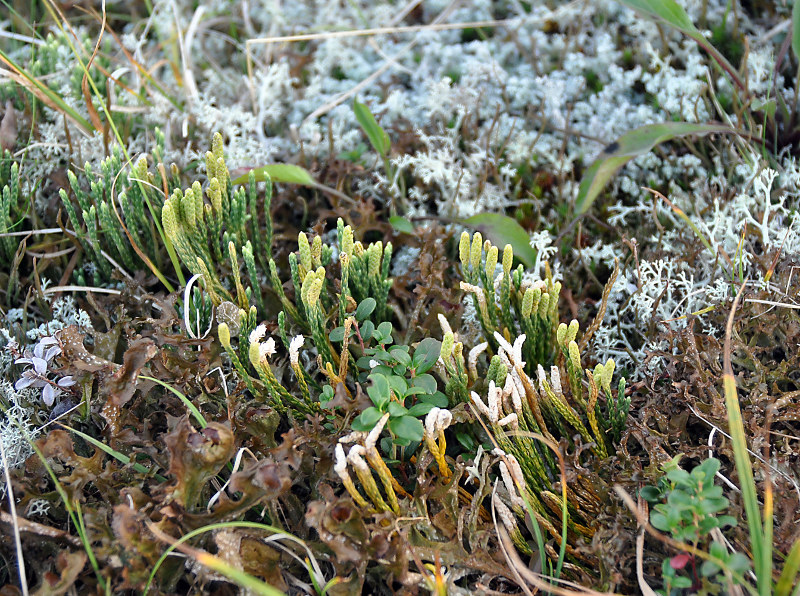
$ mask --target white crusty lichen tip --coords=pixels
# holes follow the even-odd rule
[[[427,436],[434,437],[440,430],[442,431],[449,427],[452,422],[452,414],[449,410],[436,407],[433,407],[426,416],[425,423],[425,430]]]
[[[452,422],[453,418],[452,413],[447,409],[440,409],[438,414],[437,423],[437,430],[444,430],[449,427]]]
[[[492,498],[493,504],[501,521],[509,532],[519,531],[515,519],[514,515],[501,499],[495,491]]]
[[[487,396],[489,418],[492,423],[496,423],[499,417],[500,397],[500,392],[493,381],[490,381]]]
[[[366,453],[366,450],[364,446],[356,444],[349,451],[347,458],[348,462],[357,470],[369,473],[369,468],[364,459],[363,459]]]
[[[425,423],[425,431],[427,436],[432,437],[436,434],[436,425],[438,418],[438,414],[441,409],[437,407],[433,407],[426,416]]]
[[[367,433],[362,431],[352,431],[352,432],[344,436],[339,439],[339,443],[344,444],[354,443],[361,441],[367,437]]]
[[[560,369],[555,365],[551,367],[551,386],[555,395],[562,396],[563,394]]]
[[[367,451],[374,449],[378,439],[384,428],[390,416],[390,413],[385,413],[381,418],[369,432],[364,442],[364,445]]]
[[[275,342],[274,338],[270,337],[265,341],[259,344],[259,358],[262,363],[267,362],[270,356],[276,353],[275,346]]]
[[[516,507],[522,506],[524,509],[525,505],[524,500],[520,497],[509,469],[503,461],[499,465],[502,479],[512,503]]]
[[[545,383],[547,383],[546,374],[544,369],[542,365],[538,363],[537,368],[537,373],[540,391],[544,394],[545,393]]]
[[[347,461],[342,444],[338,442],[335,447],[335,458],[334,471],[341,477],[346,476]]]
[[[289,352],[290,358],[290,362],[292,366],[297,366],[299,362],[299,349],[304,345],[305,339],[303,335],[298,335],[293,337],[290,343]]]
[[[477,408],[482,414],[488,418],[490,417],[489,410],[480,397],[475,391],[471,391],[471,397],[472,401]]]
[[[502,427],[509,426],[513,429],[518,429],[518,417],[517,413],[511,413],[506,416],[498,421],[498,425]]]
[[[524,334],[519,335],[514,341],[513,345],[504,338],[499,332],[495,331],[494,336],[501,348],[507,355],[509,359],[514,366],[525,366],[522,355],[522,347],[526,339],[526,335]]]
[[[513,408],[518,415],[522,416],[522,400],[520,391],[515,383],[512,389],[511,396]]]
[[[488,342],[482,342],[471,349],[468,354],[468,365],[470,373],[473,377],[477,377],[477,360],[480,355],[488,348]]]
[[[260,343],[263,338],[265,337],[267,329],[266,325],[263,323],[254,328],[251,332],[249,336],[249,343]]]

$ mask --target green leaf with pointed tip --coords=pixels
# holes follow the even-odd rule
[[[374,404],[379,408],[383,408],[390,401],[390,387],[387,378],[380,374],[373,374],[368,377],[372,381],[372,385],[367,388],[367,393]]]
[[[316,186],[316,183],[308,171],[299,166],[291,164],[279,164],[266,165],[252,170],[255,176],[257,182],[263,181],[268,178],[275,182],[295,184],[306,186]],[[238,177],[231,182],[234,184],[243,184],[248,181],[249,173]]]
[[[433,338],[425,338],[416,347],[412,361],[411,366],[415,368],[415,373],[418,375],[425,373],[433,367],[439,358],[441,351],[441,342]]]
[[[389,217],[389,222],[395,230],[399,232],[411,234],[414,232],[414,227],[410,220],[401,216],[395,215]]]
[[[675,0],[619,0],[625,5],[657,23],[662,23],[672,27],[689,37],[702,47],[733,80],[738,87],[746,92],[744,84],[737,74],[737,70],[728,61],[695,26],[686,12]]]
[[[415,417],[419,417],[427,415],[435,406],[433,403],[420,402],[411,407],[407,412],[407,415]]]
[[[621,0],[621,3],[631,8],[656,21],[662,21],[688,35],[696,34],[701,35],[683,8],[674,0]]]
[[[351,424],[353,430],[364,432],[369,432],[382,417],[384,413],[375,407],[370,407],[365,410],[356,418],[355,418]]]
[[[796,58],[800,61],[800,0],[795,0],[793,5],[792,16],[792,39],[791,43],[793,52]]]
[[[481,232],[484,237],[488,239],[502,251],[506,244],[510,244],[516,257],[527,267],[532,267],[536,259],[536,252],[530,245],[530,234],[515,220],[505,215],[494,213],[482,213],[470,217],[463,221],[464,225]]]
[[[709,124],[700,124],[681,122],[667,122],[643,126],[625,133],[616,141],[607,146],[600,155],[585,172],[580,185],[575,210],[577,215],[583,214],[588,210],[603,188],[623,165],[634,158],[647,153],[660,144],[678,137],[693,135],[703,135],[711,133],[736,133],[736,131],[726,126]]]
[[[388,155],[390,148],[390,141],[388,135],[378,124],[374,116],[366,105],[355,100],[353,107],[356,118],[367,136],[374,149],[383,157]]]
[[[404,407],[400,403],[392,401],[388,405],[387,410],[392,418],[400,417],[408,414],[409,410]]]

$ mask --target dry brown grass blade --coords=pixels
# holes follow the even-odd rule
[[[638,585],[644,596],[656,596],[656,592],[649,586],[644,577],[643,562],[643,558],[645,535],[645,528],[640,525],[637,533],[636,544],[636,570]],[[647,504],[640,496],[637,506],[638,513],[637,520],[642,518],[647,519]]]
[[[80,129],[84,134],[89,135],[93,130],[60,106],[46,93],[38,86],[42,84],[18,70],[16,65],[6,60],[0,54],[0,61],[8,66],[10,70],[0,69],[0,75],[6,76],[22,88],[28,91],[49,108],[64,115],[68,119]]]
[[[17,136],[17,123],[16,112],[13,106],[13,103],[10,99],[6,101],[4,114],[0,123],[0,150],[6,150],[11,151],[16,144]]]
[[[573,589],[563,588],[544,581],[543,576],[530,570],[517,553],[507,532],[500,523],[497,528],[500,539],[504,547],[504,553],[511,568],[525,580],[541,591],[559,596],[623,596],[615,592],[599,592],[568,580],[547,578],[551,580]]]
[[[579,341],[579,350],[583,352],[594,333],[599,329],[604,318],[610,294],[619,273],[619,259],[615,257],[614,269],[609,279],[605,285],[602,294],[600,306],[595,317]]]
[[[105,29],[106,19],[105,1],[102,4],[102,22],[98,37],[93,51],[86,65],[81,83],[81,88],[90,119],[93,125],[98,132],[102,132],[106,146],[107,146],[107,128],[103,123],[98,113],[93,104],[89,83],[88,73],[99,51]]]

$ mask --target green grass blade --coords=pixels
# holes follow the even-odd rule
[[[390,140],[388,135],[381,126],[377,122],[374,116],[366,104],[354,100],[353,109],[357,120],[361,126],[372,146],[381,157],[386,157],[390,149]]]
[[[245,572],[234,567],[218,557],[205,552],[196,551],[192,548],[189,556],[194,556],[195,560],[199,563],[224,576],[241,587],[247,589],[248,593],[257,594],[261,596],[285,596],[284,592],[264,582]]]
[[[92,125],[54,92],[31,75],[4,52],[0,49],[0,61],[5,62],[16,74],[29,82],[41,95],[40,99],[46,103],[50,102],[52,106],[63,113],[77,124],[85,133],[90,134],[94,129]]]
[[[201,534],[218,529],[229,528],[245,528],[265,530],[276,534],[280,534],[302,543],[301,540],[279,528],[261,523],[242,521],[234,521],[208,525],[189,532],[170,545],[161,556],[153,567],[150,574],[143,593],[147,594],[158,570],[168,556],[182,544]]]
[[[746,86],[738,75],[737,71],[727,60],[705,37],[695,26],[683,8],[674,0],[620,0],[621,3],[658,23],[662,23],[674,28],[692,39],[706,51],[731,78],[740,89],[746,90]]]
[[[800,538],[794,542],[794,543],[784,563],[783,569],[776,586],[775,591],[775,596],[789,596],[793,587],[797,581],[800,570]],[[797,587],[800,588],[800,582]]]
[[[494,213],[481,213],[463,220],[463,225],[479,231],[502,251],[504,246],[509,243],[512,247],[514,254],[526,267],[533,267],[536,260],[536,252],[530,245],[530,235],[517,221],[505,215]]]
[[[139,375],[139,378],[157,383],[177,396],[186,406],[203,429],[207,427],[207,422],[197,407],[182,393],[168,384],[160,380],[153,377],[143,375]]]
[[[122,453],[117,451],[91,436],[69,426],[61,424],[62,427],[79,436],[86,441],[100,449],[110,456],[126,465],[131,464],[134,470],[142,474],[153,475],[160,483],[168,480],[164,477],[154,473],[149,469],[142,465],[136,462],[132,462],[131,458]]]
[[[33,440],[28,437],[28,442],[40,460],[51,479],[61,499],[73,525],[75,527],[82,545],[93,568],[96,577],[101,587],[107,591],[108,587],[105,579],[102,575],[89,539],[85,532],[82,531],[83,523],[80,517],[79,503],[78,510],[74,508],[69,496],[42,452]]]
[[[309,172],[298,165],[277,163],[278,164],[269,164],[252,170],[255,176],[255,180],[258,182],[264,181],[268,178],[275,182],[279,182],[295,184],[306,186],[315,186],[316,183]],[[247,184],[250,171],[232,180],[232,184]]]
[[[753,563],[757,579],[758,593],[762,596],[768,596],[771,592],[772,578],[771,551],[772,543],[764,544],[765,537],[756,492],[756,486],[748,450],[735,379],[731,363],[731,337],[734,317],[745,285],[743,282],[735,298],[727,321],[723,356],[724,368],[723,381],[724,393],[730,433],[734,452],[734,458],[746,514],[750,538]],[[769,556],[765,553],[765,549],[769,549]]]
[[[794,55],[800,62],[800,0],[794,0],[793,8],[792,11],[791,26],[792,35],[791,44]]]

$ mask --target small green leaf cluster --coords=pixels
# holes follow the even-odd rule
[[[656,503],[651,514],[651,522],[653,526],[662,531],[670,533],[675,540],[692,543],[700,543],[713,529],[728,526],[736,526],[736,520],[731,515],[716,516],[729,507],[729,500],[723,496],[722,487],[715,485],[714,478],[720,467],[720,462],[715,458],[708,458],[689,472],[679,467],[678,462],[681,456],[678,456],[663,466],[666,480],[657,487],[645,487],[642,491],[642,496],[648,501]],[[665,503],[659,502],[666,499]]]
[[[695,548],[707,549],[711,558],[703,561],[698,569],[694,555],[683,553],[664,561],[662,565],[664,592],[667,596],[685,588],[699,587],[703,581],[714,581],[717,576],[724,571],[730,574],[733,581],[740,581],[750,566],[749,561],[742,553],[731,552],[721,543],[712,539],[712,531],[737,524],[737,520],[733,516],[721,514],[729,508],[729,501],[723,494],[723,488],[714,483],[714,479],[721,466],[717,458],[708,458],[688,472],[678,465],[681,454],[663,466],[665,474],[657,486],[646,486],[641,491],[641,496],[654,505],[650,515],[650,522],[656,529],[668,533],[674,540],[688,544]]]
[[[363,345],[363,349],[353,348],[361,354],[356,361],[357,379],[360,383],[369,382],[367,393],[373,405],[361,412],[352,422],[352,429],[358,431],[370,431],[386,412],[390,415],[388,425],[394,445],[404,447],[423,440],[423,426],[419,419],[436,407],[447,407],[448,399],[438,388],[436,380],[429,372],[439,358],[441,343],[432,338],[423,339],[412,352],[409,346],[393,345],[393,329],[390,322],[385,321],[376,326],[369,320],[364,320],[374,309],[374,299],[368,298],[359,305],[355,312],[358,334]],[[331,341],[344,341],[344,328],[337,328],[331,334]],[[333,397],[333,389],[329,384],[323,391],[323,399]]]

